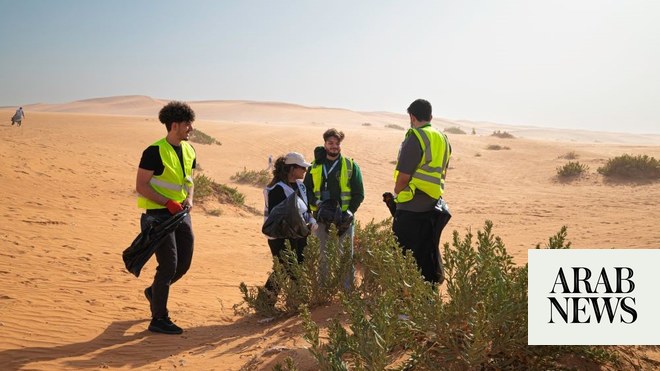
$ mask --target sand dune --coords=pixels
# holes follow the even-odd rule
[[[193,220],[197,241],[193,266],[187,276],[173,287],[170,303],[171,316],[187,330],[183,336],[157,336],[146,331],[149,311],[141,290],[150,283],[156,262],[150,261],[139,280],[125,272],[120,254],[138,233],[140,212],[135,205],[134,179],[142,149],[165,134],[155,115],[165,100],[142,97],[116,97],[75,102],[70,104],[25,106],[27,117],[22,128],[0,123],[0,191],[5,205],[0,224],[0,363],[4,369],[86,369],[90,368],[236,370],[250,363],[257,369],[266,369],[290,355],[305,369],[315,369],[301,337],[300,323],[295,318],[273,323],[259,323],[258,318],[234,316],[231,306],[240,301],[239,283],[263,284],[271,265],[270,253],[260,230],[262,218],[226,208],[219,218],[194,210]],[[447,242],[451,232],[481,229],[484,220],[491,219],[518,264],[527,261],[527,249],[544,242],[565,224],[574,248],[659,248],[660,183],[615,183],[606,181],[594,171],[609,158],[626,153],[660,157],[658,141],[628,134],[620,144],[607,143],[611,133],[574,133],[582,140],[573,142],[571,137],[553,137],[553,130],[535,129],[532,138],[500,139],[485,135],[450,135],[454,153],[447,180],[446,196],[454,216],[442,240]],[[392,188],[393,163],[404,131],[384,127],[389,123],[406,126],[405,116],[387,113],[361,113],[338,109],[304,107],[291,104],[219,101],[193,103],[199,118],[194,126],[221,141],[222,145],[195,145],[204,175],[239,188],[251,206],[262,208],[262,191],[258,188],[230,183],[230,176],[245,168],[257,170],[266,167],[268,156],[296,150],[311,158],[313,147],[322,143],[321,132],[334,125],[348,134],[342,150],[357,161],[364,172],[366,200],[356,215],[361,222],[384,219],[388,214],[379,196]],[[570,183],[556,180],[556,168],[567,161],[559,157],[573,150],[590,169],[590,175]],[[334,315],[332,307],[315,310],[314,317],[320,319]],[[488,144],[503,144],[511,150],[487,151]],[[0,117],[10,117],[13,111],[0,109]],[[449,120],[438,120],[439,126],[456,124]]]
[[[198,120],[202,120],[240,123],[245,122],[272,124],[306,124],[310,125],[335,126],[356,124],[365,125],[390,125],[407,126],[407,115],[403,114],[404,106],[401,113],[381,112],[358,112],[340,108],[310,107],[290,103],[272,102],[261,102],[234,100],[218,100],[189,102],[196,112]],[[440,128],[457,127],[470,134],[473,128],[478,135],[488,136],[497,130],[510,132],[516,137],[530,139],[583,143],[606,143],[648,145],[660,145],[660,135],[602,132],[545,128],[526,126],[516,126],[486,122],[463,120],[453,120],[435,115],[434,125]],[[35,104],[24,107],[29,111],[79,113],[110,115],[134,115],[155,118],[159,110],[168,100],[144,96],[119,96],[89,99],[62,104]]]

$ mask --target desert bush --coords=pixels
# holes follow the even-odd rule
[[[625,153],[624,155],[609,159],[605,165],[597,169],[597,172],[607,177],[612,177],[632,179],[646,179],[653,180],[660,179],[660,162],[653,157],[645,155],[632,156]]]
[[[487,150],[510,150],[510,147],[506,146],[502,146],[497,144],[491,144],[486,147]]]
[[[356,250],[357,260],[362,264],[364,276],[361,284],[352,292],[339,295],[347,320],[333,319],[327,329],[327,341],[321,341],[319,325],[313,321],[307,309],[301,309],[305,339],[312,345],[308,348],[323,370],[369,369],[378,370],[394,368],[405,369],[436,370],[440,364],[446,370],[545,369],[562,368],[567,355],[597,363],[617,363],[617,358],[609,348],[585,346],[578,347],[527,346],[527,266],[516,266],[500,238],[492,234],[492,222],[486,221],[483,231],[478,231],[476,238],[469,230],[463,239],[454,230],[452,248],[446,243],[443,250],[445,263],[446,295],[439,295],[435,288],[423,280],[412,257],[402,253],[387,224],[378,225],[371,223],[358,233],[361,248]],[[554,248],[569,247],[565,243],[566,227],[549,242]]]
[[[362,126],[371,126],[371,123],[365,122],[366,123],[362,123]]]
[[[399,130],[405,130],[407,129],[403,127],[395,124],[387,124],[386,123],[385,128],[389,128]]]
[[[192,132],[191,132],[189,140],[192,142],[196,143],[205,144],[216,144],[221,145],[221,143],[214,138],[206,134],[199,130],[195,129],[194,128]]]
[[[474,135],[476,135],[476,131],[475,128],[472,128],[471,134]]]
[[[503,138],[508,139],[513,138],[515,137],[511,134],[505,131],[495,130],[491,135],[499,138]]]
[[[203,174],[198,174],[194,176],[194,184],[195,184],[193,201],[196,203],[203,203],[203,201],[214,197],[219,203],[234,205],[259,216],[261,212],[249,206],[245,205],[245,196],[236,189],[225,185],[217,183],[212,179]],[[220,210],[216,209],[215,211],[211,211],[211,214],[216,216],[221,214]]]
[[[194,203],[205,200],[213,194],[213,187],[214,181],[205,175],[203,174],[196,174],[194,177],[194,195],[193,199]]]
[[[271,179],[271,175],[269,171],[265,169],[263,170],[247,170],[244,166],[244,169],[240,172],[238,172],[234,175],[230,177],[231,180],[237,182],[237,183],[254,185],[260,187],[264,187],[268,184]]]
[[[558,157],[558,158],[562,159],[573,160],[578,158],[580,156],[574,151],[570,151],[563,155]]]
[[[340,249],[334,226],[330,230],[330,235],[326,247],[326,256],[328,267],[326,274],[321,274],[319,262],[321,258],[318,239],[313,236],[308,237],[308,244],[304,251],[304,262],[298,263],[295,251],[291,249],[288,241],[284,242],[287,248],[283,253],[283,263],[273,256],[273,282],[279,290],[279,294],[275,302],[270,295],[265,295],[262,286],[254,287],[249,287],[243,282],[238,286],[243,296],[243,301],[233,306],[235,313],[240,314],[254,313],[260,316],[271,317],[290,316],[299,313],[303,304],[309,308],[315,307],[329,302],[336,298],[339,292],[349,288],[344,287],[346,276],[353,273],[351,256]]]
[[[465,130],[464,132],[460,127],[449,127],[444,129],[444,132],[452,134],[466,134]]]
[[[562,178],[575,177],[581,175],[589,170],[589,168],[587,165],[576,162],[570,161],[564,165],[557,168],[557,175]]]

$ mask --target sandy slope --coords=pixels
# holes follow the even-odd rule
[[[155,264],[150,261],[139,280],[124,271],[120,254],[138,232],[139,210],[135,207],[134,176],[141,151],[165,132],[154,116],[163,102],[143,97],[126,97],[77,103],[77,109],[40,106],[42,110],[65,112],[39,112],[28,109],[22,129],[0,123],[0,189],[5,207],[0,213],[0,363],[3,369],[82,369],[103,367],[156,369],[235,370],[249,364],[266,369],[285,356],[292,356],[306,369],[314,368],[296,318],[276,323],[259,323],[257,318],[234,316],[231,306],[241,300],[237,286],[242,280],[252,286],[263,282],[271,265],[268,249],[260,231],[261,218],[227,208],[219,218],[196,211],[193,218],[197,239],[194,263],[187,276],[173,287],[170,303],[171,316],[187,330],[183,336],[157,336],[146,331],[149,312],[141,290],[150,283]],[[526,250],[557,232],[562,225],[568,225],[569,237],[575,248],[659,248],[660,183],[611,183],[594,173],[608,158],[623,154],[647,154],[660,159],[659,143],[641,145],[625,135],[622,144],[603,144],[611,134],[593,133],[581,142],[558,141],[549,130],[545,140],[516,139],[504,140],[487,136],[451,135],[454,155],[448,177],[446,195],[454,216],[442,241],[447,241],[452,230],[478,229],[489,218],[519,264],[526,262]],[[386,123],[407,124],[402,116],[383,113],[354,113],[350,111],[248,102],[198,102],[193,105],[200,115],[196,127],[221,141],[222,145],[195,145],[203,172],[218,182],[231,184],[229,177],[241,169],[264,169],[269,154],[277,155],[296,149],[310,159],[313,147],[322,143],[321,133],[332,124],[348,134],[342,150],[356,159],[363,171],[367,198],[356,216],[362,221],[385,219],[387,212],[379,199],[382,192],[392,189],[391,172],[403,131],[383,127]],[[572,150],[579,154],[579,161],[590,165],[590,175],[574,182],[560,182],[555,178],[556,168],[567,161],[557,158]],[[262,190],[235,184],[251,206],[262,208]],[[313,314],[318,318],[331,317],[333,308],[322,308]],[[511,150],[485,150],[490,143],[508,146]],[[9,117],[12,112],[0,109],[0,117]],[[97,114],[100,109],[115,116]]]

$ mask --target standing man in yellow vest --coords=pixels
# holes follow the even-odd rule
[[[364,190],[360,168],[353,159],[345,157],[341,154],[341,144],[345,136],[343,132],[331,128],[323,133],[324,145],[316,147],[314,153],[315,158],[304,179],[310,208],[317,217],[318,227],[317,234],[320,246],[320,269],[322,277],[326,277],[328,267],[326,249],[329,224],[333,223],[337,225],[342,247],[348,243],[350,256],[352,257],[354,244],[354,215],[364,199]],[[345,286],[349,286],[352,282],[352,277],[346,277]],[[320,214],[325,212],[336,217],[326,218]],[[335,207],[337,210],[328,210]]]
[[[167,128],[167,136],[157,141],[144,150],[137,173],[136,189],[139,194],[138,207],[147,209],[141,220],[143,230],[150,219],[163,221],[186,208],[192,208],[194,187],[193,182],[193,170],[196,166],[196,155],[194,149],[187,141],[193,129],[192,124],[195,118],[195,112],[185,103],[174,101],[164,106],[159,112],[159,119]],[[143,291],[150,304],[152,319],[149,326],[149,331],[168,334],[180,334],[184,331],[170,320],[167,305],[171,285],[178,280],[188,271],[192,260],[194,240],[190,215],[188,215],[180,225],[166,237],[155,253],[158,265],[152,285]]]
[[[396,203],[393,225],[393,231],[403,249],[411,251],[425,280],[434,284],[442,284],[444,276],[439,248],[440,235],[449,217],[448,211],[442,199],[445,178],[451,151],[451,147],[446,136],[431,126],[432,114],[432,106],[427,100],[417,99],[407,109],[411,127],[407,132],[399,153],[395,172],[394,199]]]

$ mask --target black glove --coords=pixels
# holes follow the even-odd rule
[[[347,210],[347,211],[342,212],[341,217],[341,221],[337,226],[338,235],[340,236],[344,234],[351,226],[354,220],[354,217],[353,213]]]
[[[393,194],[389,192],[385,192],[382,196],[383,198],[383,202],[385,203],[389,210],[392,216],[394,216],[397,208],[396,203],[395,203]]]

